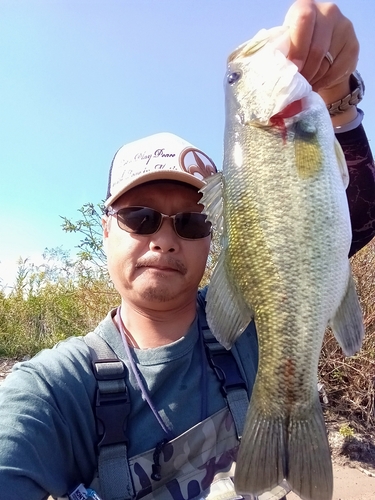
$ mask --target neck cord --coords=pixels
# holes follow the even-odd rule
[[[136,364],[131,351],[128,344],[126,340],[125,328],[121,316],[121,306],[119,306],[117,310],[118,319],[118,323],[122,339],[125,349],[127,355],[130,363],[130,367],[140,389],[142,394],[143,399],[146,401],[153,413],[159,424],[167,436],[169,441],[175,437],[171,430],[167,428],[167,427],[153,403],[142,379],[142,376]]]
[[[134,358],[127,341],[126,340],[128,337],[125,332],[125,328],[121,316],[121,305],[117,309],[118,324],[125,350],[129,360],[131,370],[141,391],[143,399],[147,402],[156,419],[169,440],[173,439],[175,436],[172,431],[168,427],[154,405],[147,389],[142,379],[143,378],[135,362]],[[207,375],[205,350],[203,337],[200,326],[199,315],[198,317],[198,328],[201,356],[201,385],[202,389],[201,406],[201,422],[207,418]]]

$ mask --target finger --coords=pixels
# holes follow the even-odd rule
[[[325,56],[329,50],[333,57],[340,52],[342,43],[344,43],[345,37],[341,39],[337,37],[337,27],[340,26],[344,18],[335,4],[317,4],[317,9],[316,20],[308,54],[301,72],[306,79],[312,84],[322,77],[325,73],[331,70],[331,66],[328,60]],[[333,43],[337,44],[337,50],[333,52]]]
[[[304,68],[310,49],[311,43],[313,36],[317,13],[316,4],[311,0],[297,0],[290,8],[288,11],[284,21],[284,25],[289,26],[291,43],[288,58],[297,66],[300,72]]]
[[[358,52],[350,46],[345,45],[338,54],[337,56],[333,56],[334,60],[331,66],[326,59],[322,62],[320,71],[318,72],[310,82],[313,88],[313,90],[318,91],[322,89],[328,89],[345,80],[348,80],[351,73],[356,69],[357,63],[357,56]],[[353,55],[349,57],[348,52]]]
[[[357,65],[359,52],[359,44],[352,23],[344,17],[344,20],[334,32],[332,36],[331,44],[328,49],[333,59],[332,65],[324,55],[317,72],[309,79],[315,91],[321,88],[329,88],[346,79],[355,69]]]

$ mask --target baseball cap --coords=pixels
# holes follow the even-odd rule
[[[138,185],[153,180],[174,180],[183,182],[201,189],[205,184],[204,179],[216,173],[217,169],[213,161],[202,151],[183,139],[171,133],[158,133],[127,144],[121,147],[114,156],[110,169],[107,194],[105,206],[109,206],[125,192]]]

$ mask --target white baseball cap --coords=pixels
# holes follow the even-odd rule
[[[171,133],[158,133],[125,145],[119,149],[115,155],[110,168],[107,196],[105,203],[106,207],[110,206],[114,201],[127,191],[140,184],[153,180],[176,180],[192,185],[199,189],[205,185],[204,179],[216,173],[217,169],[213,161],[203,152],[185,140]]]

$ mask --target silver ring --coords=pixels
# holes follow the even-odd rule
[[[326,58],[329,63],[329,64],[331,67],[334,61],[332,54],[328,51],[327,51],[324,57]]]

